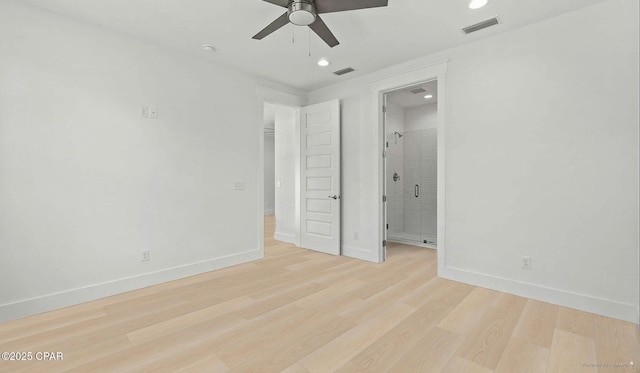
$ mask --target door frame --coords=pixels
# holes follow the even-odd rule
[[[287,93],[270,87],[259,85],[256,90],[256,104],[259,108],[256,120],[257,125],[256,129],[258,137],[258,154],[257,187],[256,185],[258,206],[257,212],[258,232],[258,246],[260,258],[264,258],[264,105],[267,103],[288,106],[299,112],[299,108],[306,105],[306,99],[300,94]],[[300,169],[298,156],[298,162],[295,168],[296,172],[296,208],[295,212],[297,225],[296,230],[297,233],[296,242],[299,246],[299,209],[300,205],[299,196],[299,175]],[[299,132],[296,134],[298,150],[299,150]],[[297,125],[297,132],[299,130]]]
[[[438,80],[437,88],[438,96],[437,108],[438,114],[438,131],[437,142],[438,146],[437,175],[437,189],[438,193],[437,202],[437,242],[438,273],[442,273],[446,264],[445,195],[445,134],[446,130],[445,119],[445,100],[446,76],[448,65],[448,60],[433,65],[374,82],[371,85],[374,107],[373,119],[377,122],[377,130],[375,136],[377,141],[375,148],[377,153],[378,165],[377,169],[378,177],[377,193],[378,199],[378,228],[373,230],[378,232],[378,250],[376,259],[378,263],[384,262],[386,255],[386,248],[383,243],[386,238],[386,222],[385,203],[383,199],[385,192],[385,174],[384,169],[385,135],[383,105],[385,93],[433,80]]]

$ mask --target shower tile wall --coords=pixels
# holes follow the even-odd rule
[[[387,149],[388,156],[387,157],[387,204],[388,208],[387,215],[387,222],[391,231],[403,232],[404,228],[404,186],[405,182],[404,171],[404,147],[403,138],[398,139],[395,134],[386,135],[386,140],[389,145]],[[399,179],[395,181],[393,179],[394,172],[399,174]]]
[[[387,204],[388,208],[387,215],[387,221],[390,230],[398,231],[400,232],[404,230],[404,212],[402,207],[404,203],[404,172],[403,168],[404,156],[404,147],[403,138],[399,138],[393,133],[397,131],[401,134],[404,130],[404,121],[405,123],[404,110],[402,107],[390,103],[387,104],[386,129],[388,133],[386,139],[388,145],[387,152],[387,178],[386,182],[387,188]],[[394,182],[393,178],[393,172],[397,172],[400,178]]]

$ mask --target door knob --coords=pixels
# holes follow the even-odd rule
[[[340,197],[336,195],[332,195],[334,196],[328,196],[328,198],[332,198],[332,199],[336,200]]]

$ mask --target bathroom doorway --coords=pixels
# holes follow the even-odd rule
[[[389,243],[386,247],[391,250],[394,243],[398,243],[436,249],[438,240],[438,119],[438,82],[434,80],[384,93],[385,108],[384,112],[385,170],[386,212],[386,238]]]

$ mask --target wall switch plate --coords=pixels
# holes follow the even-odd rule
[[[144,106],[140,106],[140,117],[147,118],[149,117],[149,108],[150,107],[142,105]]]
[[[234,190],[245,190],[246,188],[246,183],[244,182],[235,182],[234,185]]]
[[[150,107],[149,110],[149,118],[152,119],[157,119],[158,117],[158,113],[156,108],[154,107]]]
[[[522,268],[525,269],[530,270],[532,267],[532,258],[528,256],[523,256],[522,259]]]
[[[276,182],[276,187],[280,188],[281,186],[281,182],[279,181]]]
[[[142,252],[142,256],[141,261],[149,261],[150,259],[150,251],[148,250],[143,250]]]

